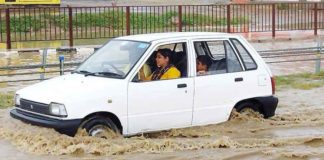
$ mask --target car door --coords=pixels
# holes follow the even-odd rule
[[[227,120],[230,114],[233,107],[237,101],[237,94],[242,91],[239,90],[242,77],[242,66],[238,57],[231,46],[227,39],[219,39],[213,40],[207,39],[209,40],[196,40],[192,42],[195,51],[197,56],[204,55],[210,58],[211,64],[208,69],[207,74],[203,75],[195,75],[195,93],[194,98],[193,121],[193,125],[198,125],[222,122]]]
[[[194,79],[191,77],[186,76],[179,78],[175,79],[163,80],[156,80],[152,81],[138,82],[133,80],[129,82],[128,91],[128,129],[129,134],[151,131],[190,126],[192,119],[193,98],[194,84]],[[187,42],[181,42],[185,48],[183,52],[187,52],[188,51],[187,46]],[[190,57],[188,53],[187,54],[187,62],[186,67],[189,67],[188,60]],[[162,45],[168,45],[166,44],[160,44],[157,48]],[[154,52],[150,53],[153,54]]]
[[[233,45],[236,51],[241,59],[245,69],[244,76],[244,84],[241,89],[244,90],[248,91],[249,90],[253,90],[253,92],[246,92],[243,96],[242,94],[242,98],[246,99],[249,98],[262,96],[267,95],[271,95],[272,92],[271,79],[268,72],[263,67],[262,62],[258,67],[258,65],[255,60],[256,57],[253,58],[251,53],[255,53],[249,46],[245,41],[245,44],[243,39],[243,41],[235,38],[231,38],[232,45]]]

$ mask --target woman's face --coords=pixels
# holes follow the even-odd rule
[[[169,63],[169,57],[164,57],[159,51],[156,56],[156,63],[158,67],[164,67],[168,65]]]

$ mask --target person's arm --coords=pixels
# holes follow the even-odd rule
[[[144,75],[147,77],[151,75],[152,73],[150,66],[145,63],[143,66],[144,71]]]
[[[152,76],[152,73],[150,76],[146,76],[144,72],[144,66],[140,68],[142,69],[139,70],[139,80],[146,81],[150,81]]]

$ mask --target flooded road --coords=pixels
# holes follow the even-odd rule
[[[280,100],[276,115],[269,119],[264,119],[258,114],[251,111],[241,114],[233,112],[231,120],[224,123],[213,125],[172,130],[136,136],[128,138],[119,137],[110,139],[101,139],[87,136],[81,130],[76,137],[69,137],[58,133],[51,129],[38,127],[26,124],[14,119],[9,116],[9,110],[0,110],[0,157],[8,157],[12,159],[102,159],[110,158],[115,159],[170,159],[174,160],[185,159],[225,159],[229,160],[240,159],[320,159],[324,158],[324,102],[323,93],[324,87],[310,90],[282,89],[277,94]]]

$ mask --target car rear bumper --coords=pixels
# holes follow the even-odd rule
[[[265,97],[259,97],[255,98],[262,104],[263,113],[265,118],[267,118],[271,117],[275,115],[275,111],[277,107],[278,103],[278,98],[274,96],[269,96]]]
[[[49,128],[53,128],[57,131],[64,134],[71,136],[74,136],[76,133],[79,126],[81,122],[81,119],[65,120],[61,120],[47,117],[34,114],[15,109],[12,109],[10,112],[11,117],[18,119],[24,122],[29,123],[33,125],[36,125]]]

